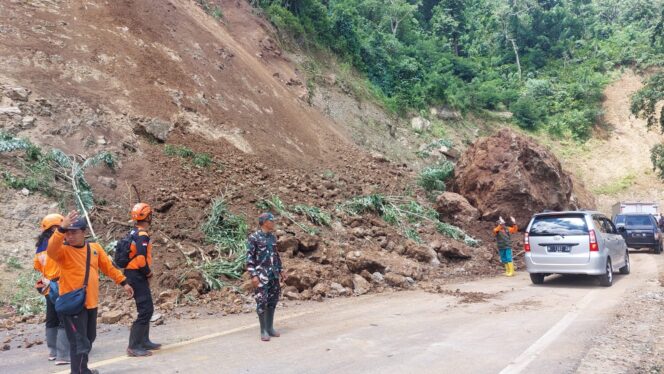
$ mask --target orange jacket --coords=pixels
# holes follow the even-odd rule
[[[59,290],[61,295],[72,291],[82,287],[85,275],[86,253],[87,253],[86,246],[80,247],[74,247],[64,243],[64,234],[56,230],[49,242],[47,252],[49,257],[59,265],[61,272],[59,283]],[[114,266],[104,250],[98,243],[89,243],[91,251],[89,279],[86,294],[85,307],[92,310],[98,306],[99,292],[99,270],[110,278],[117,284],[124,284],[127,278]]]
[[[136,228],[132,230],[132,234],[134,234],[135,240],[131,242],[129,257],[131,259],[126,268],[128,270],[140,270],[146,277],[150,277],[152,274],[150,268],[152,264],[152,243],[150,242],[150,238],[147,232]]]
[[[43,278],[50,280],[60,277],[60,269],[57,263],[48,256],[46,251],[42,251],[42,252],[35,254],[34,261],[34,269],[40,272],[43,276]]]
[[[49,295],[50,289],[47,282],[60,277],[60,269],[56,262],[49,257],[48,256],[46,251],[38,252],[34,257],[34,269],[38,271],[42,274],[42,278],[44,285],[40,292],[44,295]]]

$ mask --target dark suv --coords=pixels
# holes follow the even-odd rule
[[[649,214],[637,213],[623,214],[615,216],[613,221],[618,230],[625,240],[628,247],[634,249],[649,248],[653,249],[656,254],[660,254],[662,251],[663,240],[662,233],[654,216]]]

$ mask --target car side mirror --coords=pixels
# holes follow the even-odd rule
[[[618,232],[620,233],[624,233],[626,232],[626,228],[623,226],[619,226],[618,228]]]

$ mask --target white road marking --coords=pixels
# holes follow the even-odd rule
[[[184,341],[163,346],[159,351],[154,351],[153,355],[159,355],[159,352],[173,350],[177,348],[189,345],[223,336],[232,334],[257,327],[259,323],[255,323],[242,326],[236,328],[216,333],[210,334]],[[93,363],[89,365],[89,368],[97,368],[133,358],[126,355],[123,355]],[[290,315],[277,319],[277,321],[282,321],[314,313],[311,311],[307,312],[303,312]],[[71,370],[64,370],[53,374],[69,374]]]
[[[573,310],[569,312],[519,356],[510,362],[510,364],[501,371],[500,374],[517,374],[522,373],[531,362],[532,362],[571,325],[578,316],[580,312],[590,304],[598,291],[592,290],[579,302]]]

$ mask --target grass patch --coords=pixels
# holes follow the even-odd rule
[[[259,200],[256,204],[257,208],[264,211],[269,211],[284,217],[288,219],[307,233],[311,235],[317,235],[319,230],[306,224],[302,223],[295,219],[294,213],[303,215],[312,223],[316,225],[322,225],[329,226],[331,223],[331,217],[326,213],[315,207],[311,207],[304,205],[298,205],[292,209],[288,208],[278,196],[274,195],[269,198]]]
[[[448,161],[443,161],[442,163],[436,166],[431,166],[424,169],[419,174],[417,182],[419,186],[429,193],[434,192],[442,192],[446,190],[446,180],[452,176],[454,171],[454,164]]]
[[[631,173],[614,181],[599,187],[593,191],[595,194],[606,195],[614,195],[624,191],[628,189],[633,186],[636,180],[636,175]]]
[[[207,168],[216,163],[209,154],[205,153],[196,153],[191,149],[185,146],[166,144],[163,150],[164,154],[170,157],[178,157],[183,159],[190,160],[192,164],[200,168]]]
[[[10,298],[10,305],[14,307],[20,315],[35,315],[43,312],[45,308],[44,297],[34,289],[34,285],[40,277],[38,273],[30,271],[19,275],[18,279],[16,281],[14,291]]]
[[[11,256],[12,257],[9,257],[6,263],[9,268],[16,269],[23,269],[23,265],[21,264],[19,259],[15,257]]]
[[[234,279],[240,278],[244,270],[246,258],[246,245],[249,228],[244,217],[232,213],[228,208],[224,199],[221,197],[214,200],[211,205],[209,216],[201,228],[207,242],[215,245],[216,251],[215,255],[211,258],[204,256],[196,268],[201,271],[209,288],[218,289],[222,287],[223,283],[218,277],[225,276]]]

